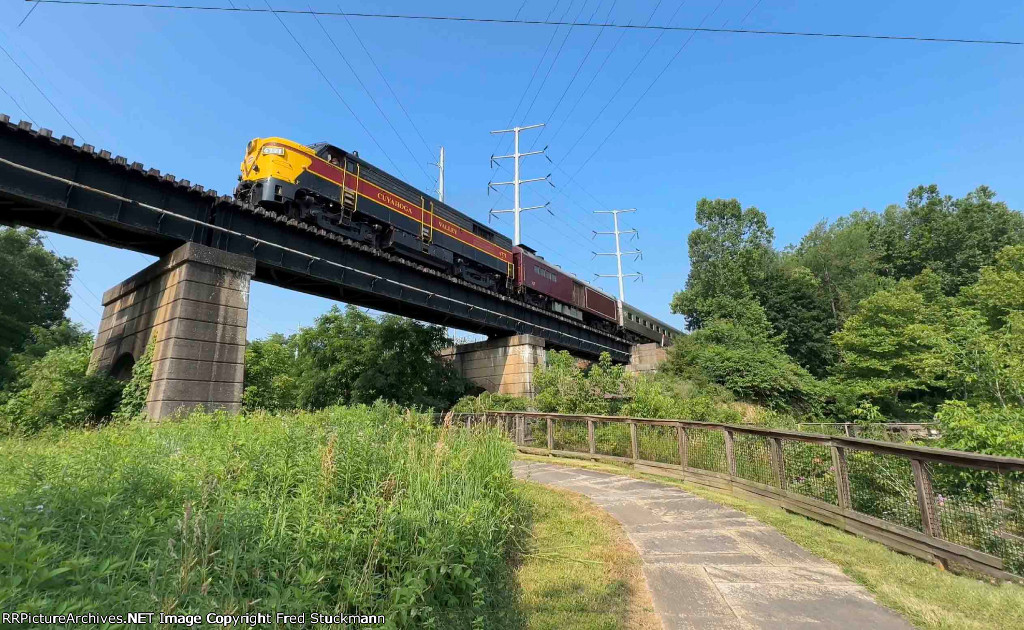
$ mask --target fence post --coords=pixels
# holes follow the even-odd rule
[[[639,458],[638,444],[637,435],[637,427],[635,421],[630,421],[629,425],[630,427],[631,446],[632,458],[636,462]]]
[[[588,439],[589,453],[592,455],[596,454],[595,424],[593,420],[588,419],[587,423],[588,433]]]
[[[525,424],[526,422],[525,417],[520,414],[515,414],[516,439],[516,443],[521,446],[525,446],[526,442],[525,431]]]
[[[839,505],[842,509],[851,509],[852,505],[850,490],[849,475],[845,449],[841,447],[832,446],[831,449],[838,501]]]
[[[684,470],[688,468],[688,442],[686,429],[681,423],[677,425],[678,441],[678,447],[681,466]]]
[[[927,534],[936,537],[941,537],[941,525],[927,464],[918,459],[910,459],[913,472],[918,499],[918,503],[921,515],[923,531]]]
[[[782,438],[770,438],[770,450],[771,462],[776,478],[776,485],[780,490],[785,490],[787,486],[787,482],[785,469],[784,452]]]
[[[730,430],[723,428],[723,432],[725,440],[725,447],[728,471],[730,476],[737,477],[737,471],[734,450],[733,434]]]
[[[554,450],[554,420],[550,416],[547,420],[547,448],[549,451]]]

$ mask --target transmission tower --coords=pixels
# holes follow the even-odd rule
[[[538,151],[520,152],[520,131],[528,130],[546,126],[543,123],[501,130],[491,131],[491,134],[514,133],[514,152],[508,155],[496,156],[491,156],[492,168],[500,159],[513,159],[513,180],[505,182],[489,182],[488,187],[497,191],[497,186],[512,185],[514,189],[514,205],[513,209],[491,210],[491,214],[514,213],[514,245],[521,245],[521,227],[520,214],[525,211],[545,208],[550,204],[526,207],[521,207],[521,194],[520,189],[522,184],[540,181],[549,181],[550,173],[543,177],[520,179],[520,158],[536,155],[543,154],[547,147]]]
[[[594,252],[594,256],[615,256],[617,264],[617,274],[594,274],[598,277],[618,278],[619,300],[625,303],[624,286],[623,279],[627,277],[635,277],[642,280],[642,273],[623,274],[622,255],[635,256],[635,260],[642,259],[642,252],[638,249],[631,251],[623,252],[621,248],[620,235],[629,234],[631,239],[638,237],[637,229],[619,230],[619,214],[636,212],[635,208],[631,209],[603,210],[593,211],[597,214],[611,214],[613,218],[614,231],[594,231],[594,236],[601,235],[614,235],[615,241],[615,251],[606,253]]]

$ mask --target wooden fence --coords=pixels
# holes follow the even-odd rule
[[[625,463],[642,471],[680,478],[750,499],[767,502],[879,542],[900,551],[953,568],[963,568],[1019,582],[1024,574],[1024,460],[849,437],[703,422],[521,412],[489,412],[485,414],[460,414],[457,420],[468,427],[480,423],[500,426],[514,439],[520,452]]]

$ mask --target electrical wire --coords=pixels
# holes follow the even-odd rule
[[[371,140],[402,177],[405,180],[407,178],[397,164],[380,144],[334,85],[306,49],[298,38],[292,32],[277,12],[273,10],[268,10],[277,20],[306,57],[310,63],[316,70],[356,121]],[[267,12],[267,11],[253,9],[250,11],[259,12]]]
[[[428,182],[430,181],[431,177],[426,171],[419,159],[414,155],[411,149],[372,94],[363,82],[356,70],[349,61],[316,14],[311,15],[327,37],[338,54],[352,73],[358,83],[370,99],[388,125],[395,134],[414,162],[418,167]]]
[[[81,133],[67,118],[63,113],[51,100],[41,88],[36,83],[32,78],[14,58],[2,44],[0,44],[0,49],[17,68],[35,89],[64,121],[76,134],[81,140],[85,139]]]
[[[569,26],[555,54],[551,63],[548,67],[538,89],[535,93],[530,105],[522,118],[524,122],[529,116],[553,69],[556,64],[565,44],[572,33],[573,26]],[[584,0],[583,4],[581,5],[574,22],[578,21],[589,0]],[[603,1],[599,0],[598,4],[591,16],[591,20]]]
[[[592,41],[589,47],[550,113],[544,120],[551,121],[585,64],[596,45],[604,33],[606,29],[600,29]],[[543,127],[535,137],[530,149],[532,151],[544,134],[548,127]],[[608,20],[617,3],[617,0],[613,0],[605,19]],[[595,14],[600,7],[600,3],[593,13]]]
[[[347,16],[343,13],[345,20],[355,39],[369,59],[371,63],[393,97],[421,141],[428,153],[432,154],[433,149],[429,146],[420,130],[404,106],[388,80],[363,42],[357,31],[352,25]],[[522,6],[525,6],[525,0]]]
[[[689,34],[689,36],[641,94],[629,109],[608,134],[580,166],[576,170],[569,178],[574,180],[579,173],[600,150],[617,130],[621,125],[632,113],[638,105],[665,73],[675,60],[683,51],[697,34],[697,30]],[[724,3],[724,0],[720,0],[717,6],[702,20],[702,24],[712,17]]]
[[[553,43],[558,31],[558,28],[554,29],[540,58],[539,57],[531,76],[516,106],[505,127],[509,128],[512,126],[522,104],[532,85],[552,43]],[[505,140],[505,134],[499,134],[491,153],[493,155],[497,155]],[[550,19],[561,0],[557,0],[552,6],[546,19]],[[571,9],[571,0],[569,6]]]
[[[1024,40],[1009,40],[957,37],[942,37],[907,35],[802,31],[762,30],[754,29],[694,27],[659,25],[635,25],[612,23],[594,23],[498,18],[434,15],[376,13],[362,12],[350,12],[343,14],[351,17],[416,21],[440,21],[487,24],[501,24],[598,27],[638,30],[722,33],[841,39],[881,40],[965,44],[1016,46],[1024,46]],[[245,8],[197,5],[115,2],[100,0],[35,0],[39,3],[70,5],[168,9],[219,12],[240,12],[296,14],[309,14],[315,12],[310,10]],[[318,16],[340,16],[341,12],[315,11]]]

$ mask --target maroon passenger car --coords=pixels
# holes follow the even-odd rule
[[[515,283],[516,287],[530,303],[604,329],[613,329],[617,323],[617,308],[615,299],[579,280],[535,255],[533,251],[524,246],[513,247],[513,255],[516,272]]]

